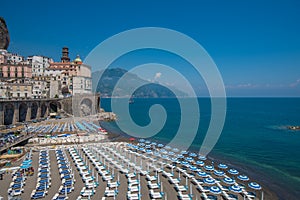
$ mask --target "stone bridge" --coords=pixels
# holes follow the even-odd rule
[[[37,99],[15,100],[0,100],[0,125],[6,125],[15,124],[18,122],[30,121],[30,120],[42,118],[48,116],[50,111],[55,112],[62,108],[60,101],[63,99],[59,99],[55,98],[57,99]]]
[[[15,100],[0,100],[0,125],[6,125],[15,124],[21,122],[30,121],[30,120],[43,118],[48,116],[50,112],[58,112],[63,111],[69,114],[80,117],[84,116],[98,113],[100,109],[100,94],[85,94],[83,95],[77,95],[72,97],[64,98],[42,99],[37,99]]]

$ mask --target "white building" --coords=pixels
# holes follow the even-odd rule
[[[7,58],[7,62],[12,63],[19,63],[25,61],[23,56],[21,56],[17,54],[12,53],[8,53],[6,54]]]
[[[47,98],[47,94],[49,90],[47,81],[37,80],[33,80],[32,83],[32,98],[36,99]]]
[[[29,63],[32,67],[32,75],[33,77],[44,76],[47,67],[48,68],[50,66],[50,62],[52,62],[54,61],[50,58],[44,56],[40,56],[34,55],[36,56],[29,56],[27,59]]]
[[[72,80],[73,82],[72,86],[74,96],[76,94],[82,94],[91,93],[92,89],[92,81],[90,77],[78,76],[74,76]]]

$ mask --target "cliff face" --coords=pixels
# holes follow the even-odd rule
[[[9,41],[10,41],[8,29],[5,21],[4,18],[0,17],[0,49],[5,49],[6,51],[9,45]]]

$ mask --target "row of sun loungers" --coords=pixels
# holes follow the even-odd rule
[[[28,127],[28,131],[32,133],[40,133],[45,134],[60,133],[68,132],[81,131],[86,131],[90,133],[99,133],[106,134],[106,130],[97,125],[92,122],[80,121],[81,122],[77,121],[74,123],[62,122],[58,124],[52,124],[44,125],[46,124],[32,126]]]
[[[81,146],[66,148],[71,157],[76,168],[79,173],[84,184],[77,199],[88,199],[96,194],[96,190],[99,184],[98,175],[105,182],[103,198],[115,198],[119,195],[119,188],[121,183],[119,179],[120,173],[125,174],[128,186],[126,196],[127,200],[141,199],[141,182],[141,176],[144,176],[146,180],[146,186],[150,199],[165,199],[166,195],[163,189],[163,183],[160,179],[164,177],[176,192],[178,199],[189,200],[193,199],[195,194],[201,195],[201,199],[215,199],[219,196],[229,200],[237,199],[241,196],[247,199],[255,199],[255,194],[248,191],[247,185],[252,188],[257,187],[259,191],[259,185],[249,181],[248,177],[240,174],[235,169],[230,169],[225,165],[217,165],[205,163],[206,158],[189,152],[181,151],[175,151],[171,153],[172,149],[156,145],[149,143],[143,146],[124,143],[106,142],[108,143],[92,144]],[[71,164],[68,160],[64,150],[58,148],[55,152],[59,171],[61,179],[61,185],[53,200],[68,199],[68,194],[74,190],[75,179],[72,171]],[[49,154],[49,150],[40,150],[39,159],[38,177],[36,187],[31,196],[32,199],[37,199],[45,197],[51,184],[50,163]],[[17,173],[13,176],[13,181],[8,192],[11,196],[22,192],[26,177],[22,177]],[[198,190],[193,191],[193,187]],[[81,125],[86,127],[84,123]]]
[[[48,192],[48,190],[51,185],[51,171],[49,155],[49,151],[47,150],[41,150],[39,156],[39,162],[37,178],[37,183],[36,188],[32,191],[31,195],[31,199],[39,199],[45,197],[45,196]]]
[[[108,169],[105,168],[107,167],[103,165],[94,155],[89,148],[83,148],[83,150],[85,154],[98,172],[101,177],[102,175],[102,180],[108,183],[105,189],[104,196],[107,197],[116,197],[118,193],[118,188],[120,184],[119,180],[117,181],[113,181],[114,177],[114,169],[112,172]]]
[[[88,167],[86,162],[84,161],[82,157],[77,150],[78,149],[72,148],[71,149],[70,147],[69,152],[76,166],[79,173],[82,178],[82,182],[83,181],[85,185],[81,190],[79,199],[81,199],[85,197],[90,197],[94,195],[96,191],[96,189],[94,189],[98,186],[98,182],[96,181],[94,176],[92,176],[90,168]]]
[[[25,171],[27,170],[30,165],[31,167],[32,159],[32,151],[30,151],[30,152],[26,154],[21,166],[20,169],[12,173],[12,181],[7,192],[9,197],[15,197],[21,195],[24,191],[25,181],[27,178]]]
[[[59,191],[55,195],[53,198],[53,200],[59,200],[68,199],[68,194],[72,192],[74,189],[74,185],[76,181],[73,174],[72,169],[69,162],[67,157],[64,151],[60,149],[57,149],[56,152],[56,156],[58,167],[62,185],[59,187]]]

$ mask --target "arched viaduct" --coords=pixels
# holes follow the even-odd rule
[[[100,94],[86,94],[84,95],[77,95],[72,97],[66,98],[40,99],[14,100],[0,100],[0,125],[6,125],[15,124],[19,122],[31,121],[31,120],[43,118],[48,116],[50,112],[58,112],[63,111],[69,114],[82,117],[83,116],[95,114],[99,112],[100,108]]]

